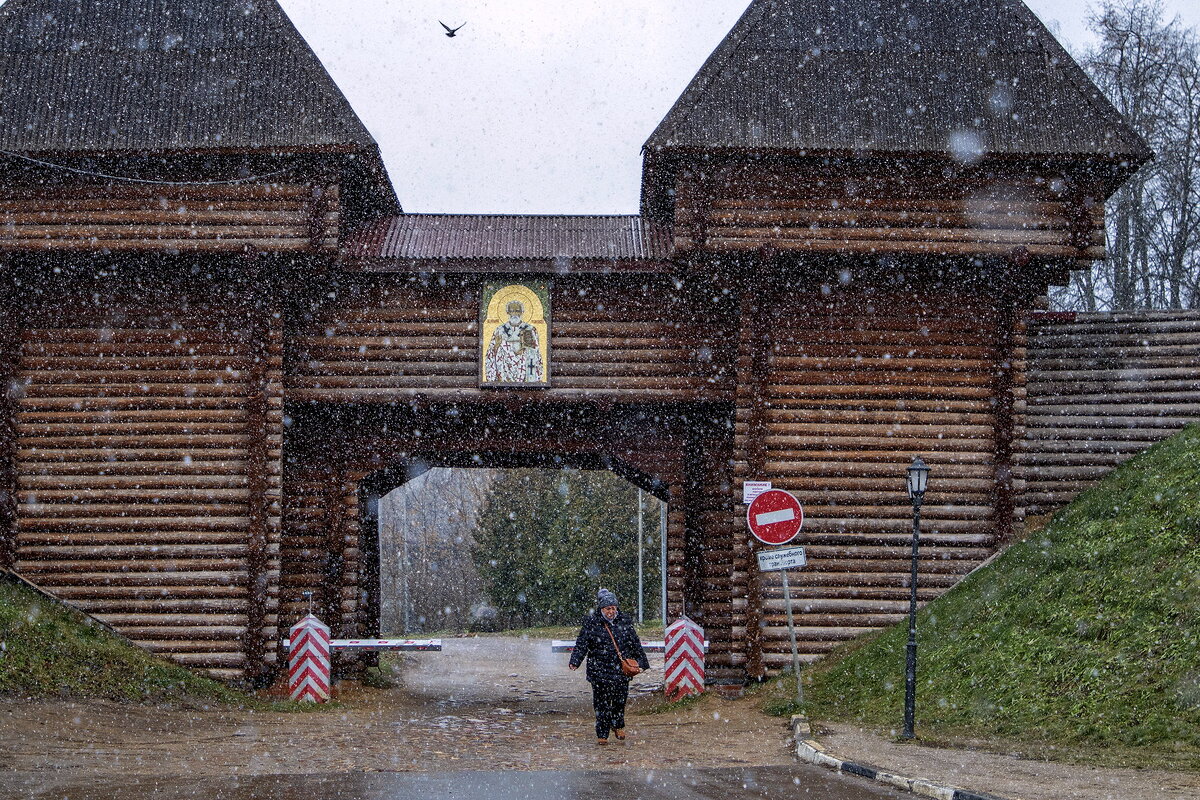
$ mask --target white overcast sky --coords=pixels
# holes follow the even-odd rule
[[[377,141],[406,212],[531,213],[637,213],[642,145],[706,58],[749,4],[747,0],[280,0],[295,24],[319,55]],[[1088,0],[1030,0],[1029,5],[1073,51],[1087,45]],[[1166,0],[1167,14],[1180,14],[1191,26],[1200,23],[1200,2]],[[438,21],[463,28],[453,40],[444,36]]]
[[[406,212],[526,213],[637,213],[642,145],[704,61],[749,4],[749,0],[279,0],[295,24],[313,47],[377,141]],[[1088,45],[1089,0],[1026,0],[1030,6],[1073,51]],[[1192,0],[1163,0],[1168,15],[1178,14],[1190,26],[1200,26],[1200,4]],[[453,40],[444,36],[438,21],[465,26]]]

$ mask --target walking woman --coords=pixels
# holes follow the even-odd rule
[[[597,610],[589,613],[582,625],[568,666],[574,671],[587,658],[586,676],[592,687],[596,720],[595,727],[598,745],[607,745],[610,730],[621,743],[626,739],[624,715],[630,680],[637,672],[649,669],[649,663],[631,620],[617,609],[617,599],[614,593],[606,589],[599,589],[597,601]]]

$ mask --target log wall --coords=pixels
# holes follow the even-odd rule
[[[152,651],[227,679],[256,674],[264,644],[277,627],[282,437],[282,326],[238,289],[211,288],[189,298],[176,288],[143,289],[136,294],[98,291],[88,292],[78,285],[46,291],[21,335],[16,423],[17,523],[14,562],[19,573],[99,618]]]
[[[1036,315],[1030,324],[1027,428],[1017,451],[1018,472],[1026,488],[1021,500],[1028,514],[1046,514],[1066,504],[1122,462],[1200,418],[1200,311],[1056,314]]]
[[[906,612],[911,508],[903,490],[904,468],[918,454],[935,469],[923,514],[922,602],[937,597],[1019,530],[1023,514],[1057,507],[1120,461],[1199,417],[1200,316],[1193,312],[1035,317],[1027,330],[1013,315],[1024,301],[968,283],[921,292],[899,282],[824,283],[774,259],[749,278],[735,270],[719,279],[561,276],[554,283],[552,390],[487,392],[476,387],[478,278],[331,274],[318,297],[284,292],[259,268],[216,285],[137,277],[54,278],[0,328],[0,365],[12,375],[9,477],[15,491],[5,552],[20,572],[153,650],[225,678],[255,677],[279,657],[279,633],[307,610],[301,592],[314,591],[314,608],[344,636],[372,633],[371,531],[362,524],[364,491],[381,473],[425,465],[578,465],[613,468],[668,499],[668,583],[671,614],[685,611],[707,627],[712,678],[733,681],[782,668],[790,658],[778,575],[758,576],[740,498],[743,479],[764,477],[798,494],[805,506],[809,568],[791,573],[803,659],[813,660],[848,638],[903,619]]]
[[[1000,392],[1019,399],[1022,335],[984,294],[849,289],[796,293],[742,306],[753,318],[743,321],[737,411],[737,482],[731,487],[734,522],[744,546],[735,561],[737,593],[747,597],[748,670],[754,675],[790,663],[785,610],[779,574],[757,574],[741,501],[741,479],[767,479],[796,494],[805,507],[806,521],[795,543],[807,547],[808,567],[789,573],[801,658],[811,662],[844,640],[902,620],[907,613],[912,509],[904,490],[905,469],[918,454],[932,466],[931,489],[924,502],[919,594],[923,602],[939,595],[989,556],[1014,523],[1015,511],[998,503],[998,486],[1008,481],[1004,443],[1019,420],[1019,405],[996,402]],[[1011,361],[1017,372],[997,368]],[[771,331],[765,346],[762,331]]]
[[[444,275],[437,281],[400,275],[345,277],[321,303],[297,315],[294,331],[289,337],[288,398],[299,401],[390,403],[399,398],[488,401],[504,397],[504,392],[478,389],[479,351],[478,318],[482,278]],[[714,299],[699,278],[677,288],[669,276],[564,276],[554,280],[551,294],[552,320],[551,388],[536,395],[551,401],[585,400],[604,402],[727,400],[732,390],[731,341],[722,334],[729,317],[729,302],[720,294]]]
[[[1103,189],[1098,185],[1082,185],[1043,165],[993,167],[924,162],[920,160],[880,161],[873,166],[858,160],[818,159],[804,163],[709,163],[701,170],[685,169],[678,184],[675,211],[675,246],[677,254],[755,252],[765,248],[784,253],[824,255],[872,255],[964,257],[986,258],[1021,253],[1024,257],[1077,263],[1079,268],[1105,256]]]
[[[0,190],[0,251],[107,252],[123,251],[185,253],[209,253],[335,251],[338,242],[340,209],[339,186],[293,183],[265,185],[213,185],[205,186],[108,184],[3,186]]]

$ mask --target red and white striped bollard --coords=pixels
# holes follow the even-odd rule
[[[704,692],[705,657],[704,652],[704,632],[702,627],[686,617],[682,617],[666,628],[665,638],[664,693],[668,699],[674,701],[690,695],[697,695]]]
[[[310,613],[293,626],[289,633],[289,697],[294,701],[323,703],[330,699],[331,669],[331,629]]]

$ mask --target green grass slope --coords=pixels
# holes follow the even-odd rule
[[[1092,747],[1147,748],[1170,755],[1172,765],[1200,768],[1200,427],[1193,426],[1131,460],[1055,516],[1048,526],[1012,548],[919,613],[917,736],[965,735]],[[908,630],[904,623],[844,649],[806,673],[807,711],[814,719],[855,720],[898,730],[902,717],[904,647]]]
[[[79,613],[43,597],[27,587],[0,576],[0,696],[105,699],[123,701],[201,703],[210,702],[244,704],[248,698],[241,693],[155,657],[106,630]]]

